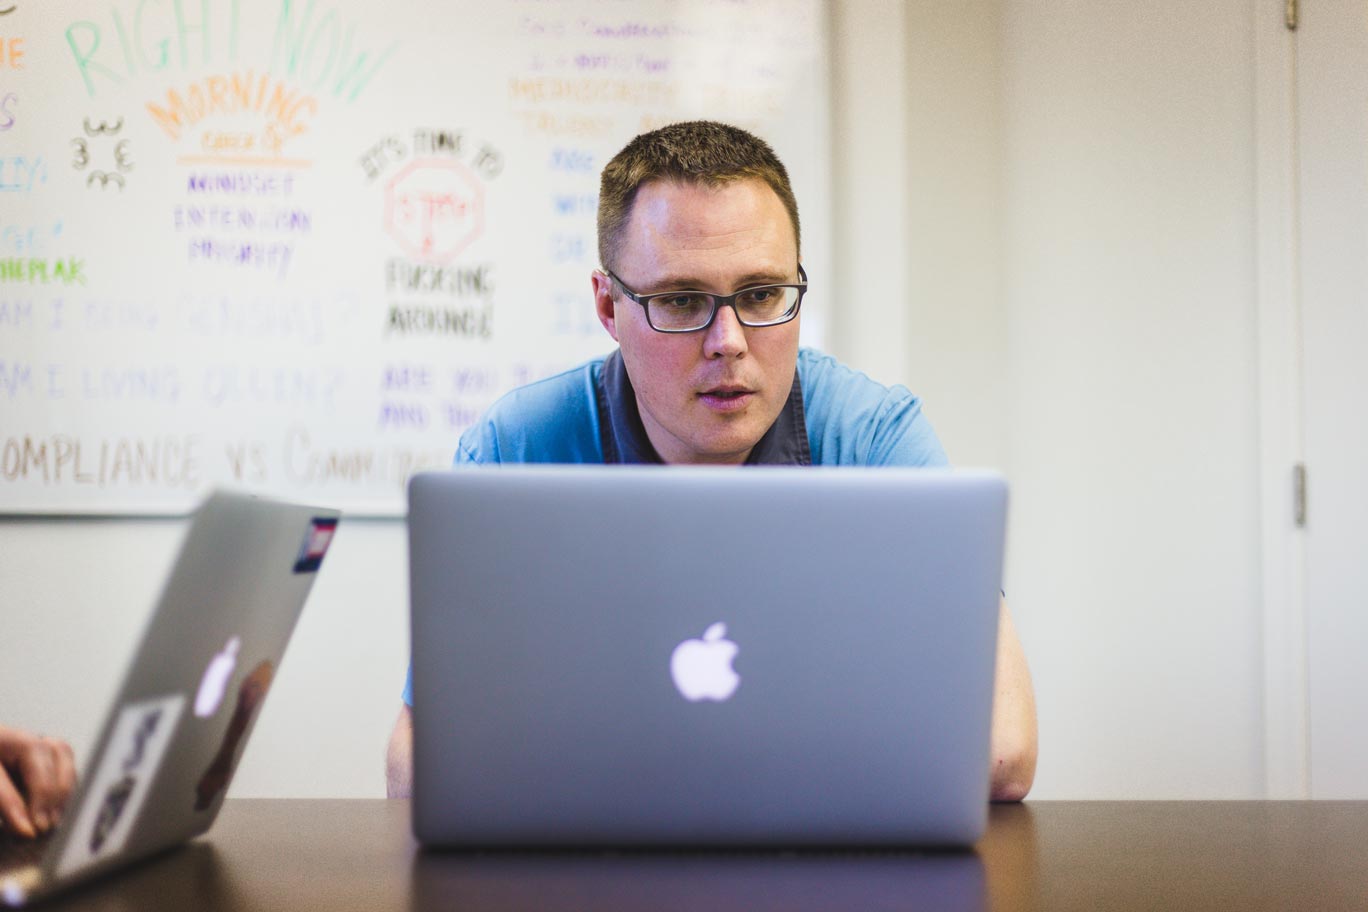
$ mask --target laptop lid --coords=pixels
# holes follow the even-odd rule
[[[338,523],[338,511],[287,503],[221,490],[210,495],[196,511],[166,583],[64,815],[38,866],[0,879],[0,901],[16,905],[139,859],[205,832],[213,822]]]
[[[518,466],[418,475],[409,487],[413,660],[414,832],[424,843],[465,846],[656,844],[969,844],[981,835],[987,817],[990,725],[1005,516],[1006,486],[1000,476],[947,470]]]

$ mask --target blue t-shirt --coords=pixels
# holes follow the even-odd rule
[[[512,391],[494,403],[477,424],[461,435],[454,464],[660,462],[642,427],[635,400],[618,351]],[[902,386],[887,387],[813,349],[799,349],[794,387],[783,413],[751,453],[751,463],[927,467],[948,465],[946,455],[916,396]],[[403,692],[404,703],[412,705],[412,667]]]
[[[455,464],[532,463],[602,463],[606,461],[659,461],[644,435],[628,383],[619,393],[614,389],[616,376],[626,379],[617,352],[517,389],[503,396],[460,438]],[[795,391],[801,390],[801,398],[782,413],[779,424],[806,430],[806,445],[812,465],[901,466],[944,466],[947,461],[941,444],[921,410],[921,401],[903,386],[887,387],[819,352],[804,348],[798,352]],[[646,450],[641,458],[605,459],[605,449],[612,449],[616,443],[623,450]],[[759,461],[797,461],[785,458]],[[618,421],[616,410],[626,414]]]

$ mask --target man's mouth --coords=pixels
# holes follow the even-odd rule
[[[732,383],[723,383],[707,389],[702,392],[702,395],[729,396],[743,395],[754,392],[754,390],[742,384]]]
[[[746,387],[731,385],[724,385],[705,390],[698,394],[705,405],[715,410],[726,411],[744,407],[754,395],[754,391]]]

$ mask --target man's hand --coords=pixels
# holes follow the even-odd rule
[[[0,726],[0,819],[6,828],[24,837],[32,838],[53,828],[60,822],[65,804],[73,789],[76,777],[73,753],[69,745],[59,739],[36,736],[16,729]]]

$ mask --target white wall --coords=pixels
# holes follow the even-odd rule
[[[829,348],[877,378],[899,377],[907,365],[910,315],[906,308],[888,305],[903,299],[910,282],[910,270],[904,255],[909,222],[905,208],[898,204],[906,192],[907,135],[906,50],[903,39],[904,5],[885,2],[844,2],[830,6],[831,86],[833,262],[830,282]]]
[[[1010,471],[1016,495],[1009,583],[1037,680],[1043,745],[1038,795],[1231,798],[1261,795],[1262,759],[1254,278],[1254,81],[1251,6],[1246,0],[1147,3],[1008,2],[1004,31],[1006,304],[1008,309]]]
[[[906,250],[914,292],[907,305],[912,315],[905,384],[921,395],[954,464],[1006,467],[1008,456],[1007,394],[1007,309],[1002,291],[1004,126],[1002,4],[983,0],[936,0],[908,5],[905,27],[908,68],[908,181],[904,198],[910,221]]]
[[[1254,361],[1252,10],[1247,0],[1070,3],[1065,0],[929,0],[913,3],[842,0],[833,4],[834,283],[829,319],[834,351],[882,380],[904,382],[922,394],[956,462],[1003,466],[1014,485],[1007,591],[1036,677],[1043,747],[1035,797],[1258,797],[1263,794]],[[406,654],[404,539],[399,523],[343,523],[233,790],[234,795],[380,795],[383,743],[398,703]],[[173,553],[181,525],[171,520],[0,522],[0,592],[5,658],[0,664],[0,718],[68,735],[83,749]]]
[[[1263,796],[1254,281],[1254,6],[1247,2],[1013,0],[968,2],[925,0],[899,12],[906,40],[900,54],[881,52],[893,23],[884,3],[840,4],[847,55],[873,74],[836,147],[890,143],[906,149],[908,168],[892,184],[867,167],[833,187],[848,212],[894,197],[908,199],[906,217],[885,216],[880,244],[855,219],[836,226],[837,254],[870,246],[907,277],[903,317],[884,322],[884,291],[853,270],[840,276],[861,337],[834,336],[837,353],[855,362],[899,347],[908,354],[896,379],[922,394],[954,460],[1003,466],[1014,487],[1006,589],[1036,678],[1042,749],[1036,798],[1222,798]],[[907,329],[897,342],[865,336],[885,322]]]
[[[833,282],[841,291],[832,295],[831,349],[884,383],[902,383],[918,393],[956,465],[1004,466],[1006,459],[1006,316],[1001,290],[1002,91],[1001,4],[984,0],[925,0],[915,3],[851,0],[832,7],[833,174]]]

